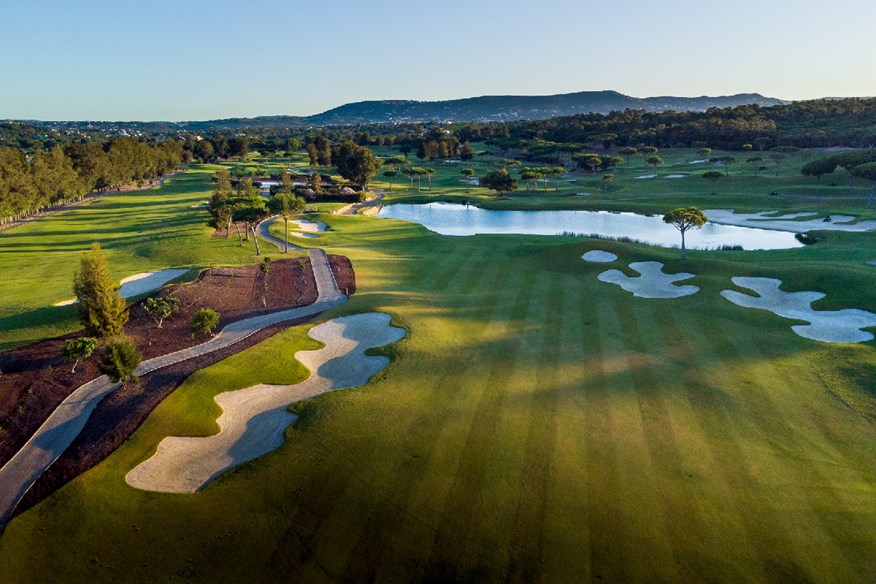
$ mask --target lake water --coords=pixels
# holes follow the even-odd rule
[[[601,211],[507,211],[487,210],[472,206],[445,203],[399,204],[383,206],[378,217],[397,219],[418,223],[441,235],[464,236],[479,234],[511,234],[554,235],[570,233],[618,238],[626,237],[653,245],[668,247],[680,245],[680,233],[672,226],[664,223],[661,216],[649,216],[630,213],[617,213]],[[726,245],[738,245],[747,250],[783,249],[803,247],[792,232],[707,223],[702,229],[692,229],[686,233],[686,246],[691,249],[713,249]]]

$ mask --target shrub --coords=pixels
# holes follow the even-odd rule
[[[191,323],[191,330],[193,338],[198,333],[202,333],[212,335],[212,331],[218,326],[220,318],[220,314],[214,310],[209,308],[201,308],[192,316]]]
[[[98,343],[97,339],[92,337],[84,337],[76,339],[67,339],[61,350],[61,357],[65,363],[73,362],[73,367],[70,373],[75,373],[75,369],[79,362],[91,356]]]
[[[139,378],[134,374],[143,357],[128,337],[117,337],[107,343],[104,358],[99,365],[100,371],[107,375],[114,382],[122,382],[125,386],[130,382],[136,383]]]
[[[146,300],[143,305],[143,309],[157,324],[157,328],[161,328],[163,320],[177,313],[179,310],[180,299],[169,295],[168,297],[151,297]]]

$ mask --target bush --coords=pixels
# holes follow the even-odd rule
[[[84,337],[76,339],[67,339],[61,350],[61,356],[65,363],[74,363],[71,373],[75,373],[75,369],[79,362],[91,356],[98,343],[97,339],[92,337]]]
[[[147,298],[143,305],[143,309],[157,324],[157,328],[162,328],[163,320],[175,314],[179,311],[179,307],[180,301],[178,297],[171,296],[165,297],[153,297]]]
[[[795,238],[799,241],[805,245],[812,245],[820,242],[823,240],[823,236],[815,233],[810,233],[799,233],[795,234]]]
[[[125,385],[130,382],[136,383],[138,379],[135,372],[143,357],[128,337],[119,337],[107,342],[106,351],[103,361],[99,365],[99,369],[114,382],[121,382]]]
[[[212,335],[212,331],[218,326],[220,318],[220,314],[214,310],[209,308],[201,308],[192,316],[191,323],[191,330],[193,338],[198,333],[202,333]]]

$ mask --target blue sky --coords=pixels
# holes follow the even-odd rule
[[[876,5],[858,0],[809,1],[767,0],[712,3],[703,0],[534,2],[470,0],[368,0],[255,0],[243,2],[188,0],[7,0],[0,7],[0,109],[0,119],[190,120],[279,114],[310,115],[348,102],[372,99],[447,99],[492,94],[547,94],[608,89],[639,97],[662,95],[696,96],[754,92],[787,99],[876,95],[871,29],[876,17]]]

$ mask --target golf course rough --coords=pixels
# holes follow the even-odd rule
[[[848,309],[833,311],[816,311],[811,308],[811,303],[826,297],[824,293],[811,291],[793,292],[780,291],[781,280],[769,278],[735,277],[731,279],[736,286],[750,289],[757,293],[757,297],[730,290],[721,291],[721,295],[728,300],[740,306],[767,310],[785,318],[808,321],[809,325],[795,325],[791,327],[796,334],[809,339],[832,343],[855,343],[868,341],[874,338],[873,334],[859,329],[876,326],[876,314],[866,311],[854,309]]]
[[[156,454],[126,474],[126,482],[133,487],[144,490],[179,493],[192,493],[200,490],[227,470],[279,448],[284,443],[284,430],[298,417],[286,409],[290,404],[330,391],[363,385],[390,362],[387,357],[366,355],[365,350],[390,344],[404,337],[406,330],[390,325],[391,315],[373,312],[337,318],[315,327],[309,333],[312,338],[324,343],[325,347],[317,350],[299,351],[295,356],[312,371],[312,375],[303,382],[291,385],[260,384],[240,390],[221,393],[214,399],[224,412],[217,420],[221,432],[207,437],[169,437],[160,442]]]

